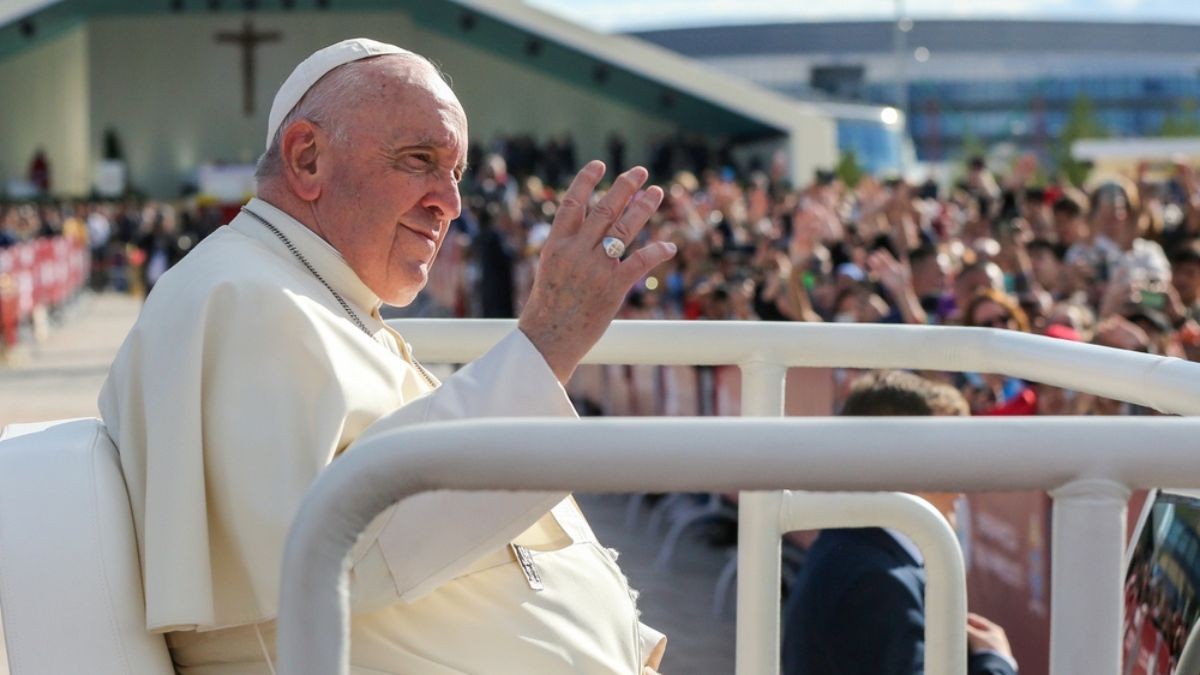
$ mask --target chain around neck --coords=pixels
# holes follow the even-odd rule
[[[264,218],[244,205],[241,210],[262,224],[276,236],[305,268],[328,290],[342,308],[353,323],[369,337],[373,340],[374,336],[350,305],[322,276],[290,240],[276,227]],[[430,373],[414,358],[409,357],[412,364],[428,385],[432,388],[436,388],[437,384]]]
[[[306,269],[329,291],[353,323],[368,336],[373,338],[373,334],[347,302],[321,275],[298,249],[280,230],[258,214],[244,205],[241,210],[257,220],[274,234]]]

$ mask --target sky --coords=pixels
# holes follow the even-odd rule
[[[781,21],[811,21],[849,19],[887,19],[895,16],[895,0],[524,0],[530,4],[602,31],[614,31],[703,25]],[[1041,19],[1062,18],[1133,22],[1144,21],[1162,21],[1200,24],[1200,0],[902,0],[913,18],[1019,18]],[[57,0],[0,0],[0,26],[15,17],[27,14]]]
[[[895,0],[524,0],[530,4],[603,31],[612,31],[719,24],[783,21],[811,21],[845,19],[883,19],[895,16]],[[907,6],[908,15],[917,18],[1056,18],[1122,21],[1158,21],[1200,23],[1200,0],[902,0]],[[28,13],[55,0],[0,0],[0,26],[8,19]]]
[[[887,19],[895,16],[897,0],[525,0],[530,4],[599,30],[614,31],[703,25],[784,21],[811,21],[853,19]],[[1147,22],[1200,23],[1200,1],[1194,0],[905,0],[908,15],[915,19],[924,18],[1080,19],[1129,22]]]

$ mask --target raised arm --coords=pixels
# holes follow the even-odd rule
[[[656,242],[635,251],[624,260],[608,257],[601,243],[607,237],[614,237],[629,247],[662,202],[664,192],[656,185],[640,191],[649,174],[643,167],[635,167],[618,176],[611,188],[593,207],[588,204],[605,171],[604,163],[593,160],[583,168],[573,181],[563,199],[540,257],[538,276],[518,325],[562,383],[568,380],[582,358],[606,330],[629,289],[653,268],[675,255],[675,245],[667,242]]]

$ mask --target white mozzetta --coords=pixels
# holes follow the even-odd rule
[[[305,491],[319,474],[355,453],[356,444],[407,425],[462,418],[574,415],[573,407],[542,357],[520,331],[512,331],[490,351],[434,389],[419,372],[406,341],[378,318],[379,300],[333,249],[308,229],[261,199],[247,209],[271,223],[330,285],[324,286],[270,229],[246,213],[210,237],[159,281],[116,359],[101,395],[100,409],[119,450],[144,563],[148,630],[166,632],[180,672],[220,672],[214,664],[264,659],[250,627],[275,619],[285,534]],[[624,578],[591,538],[586,523],[563,493],[459,494],[441,491],[406,502],[380,517],[354,547],[351,559],[357,617],[356,665],[374,672],[483,672],[498,658],[533,672],[552,672],[570,663],[586,674],[640,669],[642,652],[635,610]],[[508,542],[527,543],[547,579],[545,592],[533,593],[506,551]],[[369,330],[357,327],[346,311],[354,312]],[[198,636],[197,631],[227,631],[221,635]],[[272,640],[270,624],[265,626],[267,650]],[[500,563],[479,568],[498,554]],[[349,304],[341,307],[331,288]]]

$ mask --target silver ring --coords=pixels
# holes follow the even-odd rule
[[[624,254],[626,250],[625,243],[619,238],[611,236],[605,236],[602,241],[602,246],[605,253],[608,257],[615,259],[620,259]]]

